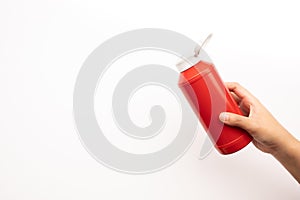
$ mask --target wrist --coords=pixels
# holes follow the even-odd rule
[[[300,142],[294,137],[291,134],[287,133],[280,141],[276,148],[274,150],[271,154],[276,158],[279,160],[293,159],[295,156],[299,154],[300,148]]]
[[[272,154],[290,173],[298,182],[300,185],[300,153],[299,155],[300,149],[300,143],[297,139],[292,136],[291,135],[290,139],[287,139],[286,144],[281,146],[277,151]]]

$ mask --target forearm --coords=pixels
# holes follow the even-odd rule
[[[283,165],[298,182],[300,185],[300,142],[295,138],[292,135],[288,134],[289,136],[284,140],[283,144],[278,147],[277,151],[273,153],[273,156]]]
[[[240,115],[232,113],[221,113],[219,117],[222,122],[226,124],[231,126],[235,126],[243,129],[247,131],[253,138],[253,144],[260,150],[266,153],[272,154],[290,173],[298,182],[300,185],[300,142],[295,138],[282,126],[279,123],[265,107],[249,92],[244,88],[237,83],[227,83],[226,85],[230,92],[234,94],[234,98],[239,105],[241,109],[245,112],[245,116]]]

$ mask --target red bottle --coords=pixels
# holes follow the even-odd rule
[[[233,127],[223,124],[219,119],[219,113],[226,111],[242,115],[240,109],[221,79],[213,64],[201,60],[197,57],[193,56],[186,62],[180,62],[177,66],[181,72],[180,75],[178,85],[188,100],[193,109],[210,138],[217,150],[222,154],[230,154],[238,151],[244,147],[252,141],[252,137],[245,131],[237,127]]]

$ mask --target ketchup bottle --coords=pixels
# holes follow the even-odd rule
[[[198,56],[200,51],[199,48],[195,55],[176,65],[180,73],[178,85],[189,102],[215,147],[221,154],[230,154],[238,151],[243,148],[252,141],[252,137],[245,131],[239,128],[226,125],[219,120],[219,114],[222,112],[230,112],[242,115],[242,112],[221,79],[216,69],[213,64],[202,60]]]

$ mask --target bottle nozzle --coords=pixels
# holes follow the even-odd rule
[[[210,33],[201,45],[197,44],[194,50],[194,56],[192,56],[188,58],[185,60],[183,60],[176,65],[177,69],[181,72],[191,67],[200,61],[199,57],[198,57],[201,51],[205,46],[211,38],[212,37],[212,33],[211,35]]]
[[[211,35],[210,33],[201,45],[197,45],[194,50],[194,54],[195,52],[194,56],[197,57],[200,53],[200,51],[204,48],[211,38],[212,36],[212,32]]]

